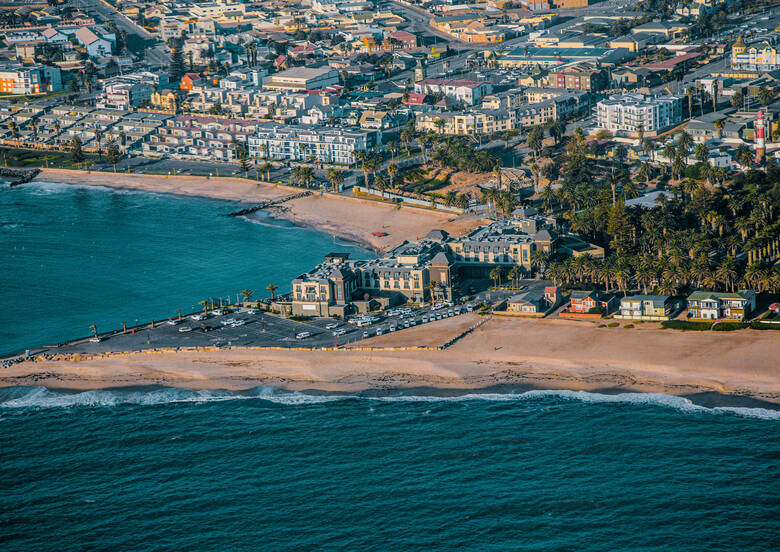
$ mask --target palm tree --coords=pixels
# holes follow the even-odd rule
[[[268,162],[264,162],[258,166],[258,171],[260,172],[264,172],[266,175],[266,180],[270,182],[270,170],[272,169],[272,165]]]
[[[94,324],[93,324],[88,327],[93,331],[94,335],[95,339],[96,338],[98,337],[97,326]]]
[[[272,302],[275,298],[275,292],[278,288],[278,286],[274,284],[270,284],[265,288],[270,292],[271,296],[271,297]]]
[[[245,303],[249,302],[251,296],[253,295],[254,291],[249,289],[245,289],[241,291],[241,292],[244,297],[245,301],[244,300]]]
[[[334,169],[329,169],[326,173],[326,177],[333,187],[333,191],[338,191],[340,186],[344,181],[344,175],[343,171],[338,170]]]
[[[394,163],[391,162],[387,167],[387,170],[390,182],[390,188],[394,190],[394,186],[395,178],[398,173],[398,166]]]
[[[718,139],[722,139],[723,131],[725,124],[725,119],[719,119],[714,122],[715,129],[716,127],[717,135]]]
[[[734,292],[734,284],[737,277],[735,262],[734,258],[727,256],[715,270],[715,276],[719,282],[724,284],[730,291]]]
[[[518,288],[518,281],[520,274],[521,276],[520,267],[516,265],[515,265],[509,270],[508,277],[508,278],[512,279],[514,283],[514,288]]]
[[[493,280],[496,287],[500,286],[501,279],[502,275],[502,268],[499,266],[495,266],[490,272],[489,276]]]
[[[701,144],[697,144],[694,150],[694,157],[700,162],[704,162],[708,160],[709,154],[709,149],[704,144],[700,143]]]
[[[637,172],[637,176],[645,181],[646,185],[649,183],[653,175],[653,171],[652,167],[649,162],[644,162],[639,168]]]
[[[381,197],[384,198],[385,191],[388,186],[388,179],[382,174],[378,174],[374,180],[374,184],[375,188],[380,190]]]

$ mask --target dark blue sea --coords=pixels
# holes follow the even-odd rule
[[[213,550],[238,551],[389,550],[776,551],[780,529],[778,412],[756,408],[703,408],[684,399],[657,395],[550,392],[451,397],[397,395],[381,398],[321,396],[259,388],[240,394],[178,390],[98,391],[70,394],[33,387],[0,389],[0,542],[4,551],[122,550],[127,551]]]
[[[240,393],[150,388],[80,392],[31,387],[0,388],[0,551],[346,551],[513,551],[517,550],[572,551],[777,551],[780,540],[780,413],[763,408],[697,406],[687,399],[657,395],[539,391],[450,396],[419,390],[371,397],[294,393],[261,387]],[[247,287],[261,292],[271,282],[286,290],[291,278],[319,261],[332,248],[371,255],[316,232],[275,223],[269,219],[224,218],[236,204],[198,199],[47,184],[0,190],[0,352],[86,335],[92,322],[102,329],[119,328],[121,321],[170,316],[208,296],[227,296]]]
[[[267,285],[276,284],[279,292],[289,291],[291,279],[318,264],[330,250],[345,251],[358,258],[365,258],[372,253],[319,232],[276,221],[261,213],[246,218],[220,216],[247,206],[231,202],[53,183],[37,183],[11,188],[0,182],[0,356],[91,334],[90,325],[95,324],[101,332],[155,319],[177,316],[177,308],[185,313],[199,310],[198,302],[210,297],[235,300],[241,290],[250,289],[258,296],[268,297]]]

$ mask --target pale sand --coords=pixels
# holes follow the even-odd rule
[[[138,385],[164,385],[200,389],[211,388],[244,389],[259,385],[274,385],[291,390],[312,389],[353,392],[362,390],[424,387],[473,389],[504,385],[531,386],[546,389],[596,390],[611,389],[684,395],[713,392],[780,403],[780,340],[775,332],[748,330],[733,332],[682,332],[641,327],[633,329],[597,328],[590,322],[493,318],[446,350],[352,350],[330,351],[229,350],[208,352],[146,353],[78,361],[45,361],[21,363],[0,371],[0,385],[43,385],[62,388],[89,389]],[[479,318],[475,315],[447,320],[364,341],[365,346],[430,345],[447,341]]]
[[[311,196],[287,202],[282,209],[271,209],[272,216],[289,220],[297,225],[309,227],[362,245],[378,251],[386,250],[406,240],[411,241],[422,237],[433,228],[443,229],[454,235],[462,235],[484,222],[475,216],[458,217],[452,214],[410,207],[400,207],[341,195],[315,193]],[[57,169],[43,169],[36,180],[83,185],[90,185],[238,201],[254,204],[299,193],[301,189],[238,178],[210,178],[191,176],[165,176],[80,171]],[[374,236],[372,232],[383,232],[389,235],[381,237]]]

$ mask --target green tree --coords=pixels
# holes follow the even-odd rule
[[[82,163],[86,158],[86,157],[83,151],[81,139],[77,136],[74,136],[70,144],[70,153],[71,159],[75,164]]]
[[[121,152],[118,145],[116,140],[114,138],[110,138],[106,143],[105,155],[106,161],[113,165],[114,171],[116,173],[116,165],[121,158]]]

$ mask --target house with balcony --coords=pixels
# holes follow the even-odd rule
[[[695,320],[724,320],[743,321],[750,318],[751,314],[756,308],[756,293],[752,290],[741,290],[736,293],[722,292],[715,292],[699,290],[692,293],[687,298],[689,318]]]
[[[569,297],[569,305],[566,310],[567,313],[580,314],[597,314],[604,315],[609,314],[615,310],[618,302],[615,295],[607,294],[595,289],[589,290],[572,290]]]
[[[615,318],[620,319],[656,321],[668,320],[672,311],[674,304],[673,300],[670,296],[656,295],[632,295],[621,299],[618,313],[614,315]]]

